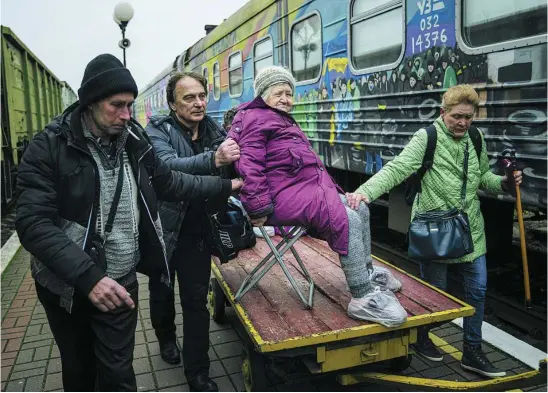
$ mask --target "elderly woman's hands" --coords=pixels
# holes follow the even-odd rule
[[[255,218],[251,218],[250,220],[253,225],[254,226],[259,227],[264,225],[264,224],[267,220],[268,216],[263,216],[265,217]]]
[[[236,161],[240,158],[240,149],[237,143],[231,138],[227,138],[218,148],[215,154],[215,164],[217,168],[228,165]]]
[[[369,200],[368,199],[365,195],[357,193],[346,193],[345,195],[347,200],[348,206],[354,210],[358,210],[359,209],[359,205],[361,201],[366,202],[364,203],[369,204]]]

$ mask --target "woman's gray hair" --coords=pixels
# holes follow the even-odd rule
[[[269,98],[271,94],[274,87],[282,85],[288,85],[291,89],[291,85],[288,83],[283,82],[281,83],[275,84],[270,86],[261,94],[261,98],[265,101]]]
[[[268,99],[271,93],[272,89],[273,86],[269,86],[261,95],[262,98],[265,102]]]

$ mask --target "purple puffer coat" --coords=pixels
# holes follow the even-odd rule
[[[332,249],[343,256],[348,253],[348,218],[339,194],[344,192],[335,184],[305,136],[291,116],[268,106],[260,96],[253,101],[241,105],[233,121],[228,137],[233,138],[240,147],[241,151],[240,159],[235,164],[235,168],[244,180],[244,184],[241,190],[241,202],[251,218],[268,216],[267,225],[290,225],[305,226],[309,234],[327,241]]]

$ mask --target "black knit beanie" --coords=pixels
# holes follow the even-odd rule
[[[114,56],[110,54],[101,54],[92,60],[86,67],[81,85],[78,91],[80,106],[84,107],[88,105],[115,94],[122,93],[133,93],[136,98],[138,94],[138,88],[129,70]]]

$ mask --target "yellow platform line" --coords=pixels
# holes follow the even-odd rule
[[[453,346],[441,338],[432,333],[428,333],[432,341],[436,346],[436,347],[449,355],[455,359],[459,361],[461,361],[462,357],[462,352],[457,348]]]
[[[411,386],[422,391],[427,390],[433,390],[438,391],[442,390],[457,391],[471,390],[474,391],[504,391],[506,386],[518,384],[529,386],[534,386],[546,382],[546,374],[542,374],[537,370],[522,373],[522,374],[477,381],[460,382],[454,381],[396,375],[392,375],[380,373],[366,373],[344,374],[338,376],[339,383],[343,385],[351,385],[361,383],[370,383],[383,384],[402,387]]]
[[[472,381],[462,382],[427,378],[406,376],[398,374],[387,374],[372,372],[363,372],[343,374],[338,375],[339,382],[343,385],[351,385],[359,383],[371,383],[384,384],[401,387],[412,386],[421,390],[440,390],[461,391],[465,390],[482,391],[510,391],[519,392],[525,387],[530,387],[546,383],[546,359],[539,362],[539,369],[529,371],[519,374],[477,381]]]
[[[433,342],[438,348],[454,358],[459,361],[461,360],[462,356],[462,352],[455,347],[451,345],[441,338],[437,336],[432,333],[428,333]],[[523,392],[523,389],[511,389],[513,390],[508,390],[508,392]]]

